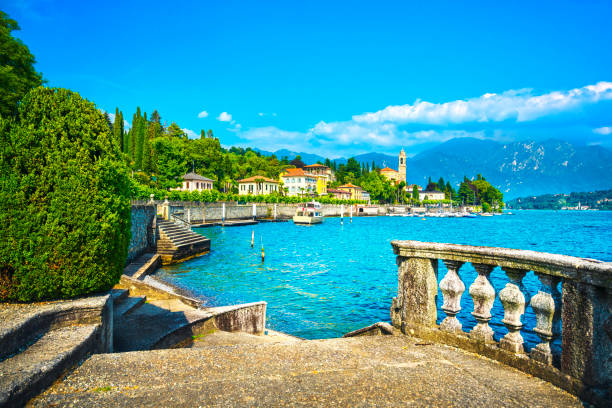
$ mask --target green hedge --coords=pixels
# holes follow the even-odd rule
[[[109,289],[119,280],[125,263],[130,236],[130,193],[127,169],[119,158],[119,152],[103,114],[90,102],[69,90],[38,87],[27,94],[21,102],[15,117],[0,119],[0,275],[0,300],[32,301],[45,299],[68,298]]]
[[[162,200],[168,197],[169,200],[178,201],[214,202],[227,201],[242,201],[252,203],[283,203],[287,204],[296,203],[302,203],[313,199],[306,197],[284,196],[279,194],[261,195],[241,195],[230,193],[223,193],[216,190],[205,190],[201,192],[195,191],[190,192],[173,190],[169,191],[147,187],[137,183],[132,179],[131,192],[132,197],[136,199],[149,199],[152,193],[155,199]],[[323,204],[357,204],[366,203],[365,201],[357,200],[341,200],[326,196],[316,197],[315,200]]]

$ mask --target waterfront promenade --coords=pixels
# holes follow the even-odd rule
[[[402,335],[390,335],[320,340],[291,343],[209,346],[201,348],[93,355],[65,379],[33,401],[34,407],[55,406],[103,407],[124,406],[157,406],[288,407],[292,406],[349,407],[353,406],[476,407],[488,406],[523,407],[581,407],[578,399],[548,383],[491,360],[453,348]]]

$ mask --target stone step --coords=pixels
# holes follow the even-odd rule
[[[49,386],[63,373],[68,369],[76,365],[84,359],[98,336],[99,325],[82,325],[80,326],[69,326],[48,331],[22,352],[0,362],[0,406],[22,406],[30,399]]]
[[[125,300],[129,295],[129,290],[125,289],[112,289],[111,292],[111,297],[114,305],[116,305],[121,302]]]
[[[160,346],[162,340],[184,328],[190,332],[190,325],[201,323],[203,324],[214,315],[205,311],[189,308],[185,310],[171,311],[161,307],[155,301],[143,305],[132,313],[125,315],[116,321],[114,327],[114,350],[118,352],[127,351],[149,350]],[[191,337],[188,332],[184,337]]]
[[[182,232],[184,233],[170,234],[165,234],[161,236],[161,239],[166,239],[174,241],[175,240],[187,237],[191,237],[195,235],[197,235],[201,236],[202,235],[191,233],[193,232]]]
[[[390,335],[308,341],[286,344],[209,345],[196,349],[174,349],[98,355],[92,356],[65,379],[32,402],[33,406],[70,405],[84,407],[117,406],[216,406],[222,407],[267,406],[337,406],[403,406],[426,407],[431,406],[582,407],[577,398],[543,381],[491,360],[450,347],[428,343],[405,336]]]
[[[128,297],[119,303],[114,305],[114,319],[118,319],[123,316],[127,315],[143,305],[146,301],[146,296],[141,297],[134,296]]]
[[[200,235],[198,236],[194,236],[173,241],[173,245],[180,247],[186,245],[196,244],[199,243],[208,241],[208,239],[207,238]]]

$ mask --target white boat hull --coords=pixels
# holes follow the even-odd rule
[[[296,224],[304,224],[309,225],[314,224],[318,224],[323,222],[323,217],[319,216],[301,216],[295,215],[293,218],[293,222]]]

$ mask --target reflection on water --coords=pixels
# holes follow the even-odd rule
[[[212,239],[211,253],[181,264],[162,268],[159,275],[203,298],[211,305],[223,305],[264,300],[268,302],[268,327],[306,338],[324,338],[335,337],[378,321],[389,321],[389,307],[397,289],[397,268],[390,244],[393,239],[406,239],[528,249],[612,261],[612,212],[515,211],[515,215],[469,219],[465,218],[434,218],[423,221],[418,218],[389,217],[355,218],[341,226],[339,218],[327,218],[324,223],[306,228],[289,223],[262,223],[254,226],[201,228],[194,230]],[[467,291],[477,274],[470,264],[462,266],[460,274],[466,286],[459,317],[466,331],[477,324],[472,315],[472,300]],[[491,324],[498,339],[507,332],[502,322],[503,307],[496,297]],[[523,336],[530,347],[539,341],[531,330],[535,324],[534,311],[527,307]],[[508,280],[499,267],[491,273],[491,282],[498,294]],[[532,272],[523,281],[533,297],[540,285]],[[439,280],[446,274],[444,264],[440,262]],[[255,230],[255,248],[250,247],[251,232]],[[261,242],[265,247],[265,263],[261,262]],[[438,309],[442,303],[442,293],[438,293]],[[445,317],[440,308],[439,321]]]

